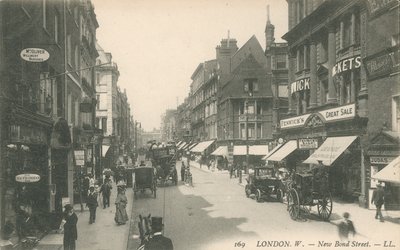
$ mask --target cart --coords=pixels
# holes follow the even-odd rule
[[[139,192],[144,193],[146,189],[150,189],[152,194],[153,194],[154,198],[156,198],[156,181],[154,173],[154,169],[151,167],[138,167],[134,169],[135,179],[133,186],[134,196],[135,199],[137,199],[137,193]]]
[[[153,165],[156,169],[157,174],[156,175],[158,180],[160,184],[164,184],[170,181],[176,186],[178,182],[178,177],[176,167],[176,150],[175,146],[171,145],[172,146],[167,146],[159,148],[152,147],[151,153]]]
[[[281,182],[278,178],[274,176],[274,169],[268,166],[261,167],[254,167],[254,173],[249,175],[249,177],[245,180],[248,182],[245,188],[246,197],[250,197],[250,195],[255,194],[256,200],[257,202],[261,202],[264,196],[268,196],[275,195],[277,200],[281,200],[282,195],[282,191],[280,188]]]
[[[318,214],[321,219],[325,221],[328,221],[332,212],[332,200],[331,195],[328,189],[328,178],[327,173],[321,173],[317,170],[312,173],[296,173],[294,176],[293,182],[290,189],[288,191],[288,200],[287,209],[289,213],[291,218],[294,220],[301,218],[301,212],[310,213],[312,207],[317,205]]]

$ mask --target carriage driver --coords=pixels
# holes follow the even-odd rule
[[[328,191],[328,172],[326,166],[324,165],[322,160],[318,160],[318,165],[314,170],[313,168],[314,182],[313,186],[314,190]]]

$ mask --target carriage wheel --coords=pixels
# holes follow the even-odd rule
[[[328,195],[318,200],[317,208],[318,210],[319,217],[326,221],[328,221],[330,216],[332,212],[333,205],[331,196],[329,193]]]
[[[295,189],[291,189],[288,194],[288,211],[292,219],[295,220],[299,217],[300,207],[299,201],[299,197],[297,192]]]
[[[250,185],[247,184],[245,187],[245,193],[247,198],[249,198],[251,194],[251,190]]]
[[[261,193],[260,189],[257,189],[256,192],[256,200],[257,202],[261,202]]]

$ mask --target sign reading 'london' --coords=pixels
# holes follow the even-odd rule
[[[48,60],[50,56],[50,55],[46,50],[39,48],[26,48],[21,51],[20,55],[23,60],[30,62],[44,62]]]

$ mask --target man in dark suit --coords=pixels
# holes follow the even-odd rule
[[[96,210],[98,205],[97,198],[98,197],[96,192],[95,191],[94,186],[90,186],[89,190],[88,199],[87,197],[86,205],[89,209],[90,215],[89,224],[95,223],[96,217]]]
[[[152,217],[152,221],[151,225],[153,233],[153,237],[146,243],[145,242],[144,249],[147,250],[173,250],[173,245],[171,239],[168,238],[163,236],[162,233],[163,226],[162,221],[162,217]]]
[[[379,218],[381,222],[384,222],[383,216],[381,210],[381,208],[384,203],[384,190],[381,183],[378,183],[377,185],[377,189],[374,190],[372,196],[371,203],[375,204],[376,208],[376,212],[375,219],[377,219]]]
[[[64,250],[75,250],[76,246],[75,242],[77,239],[77,224],[78,218],[76,214],[74,213],[73,208],[71,205],[68,204],[64,206],[65,210],[65,213],[64,218],[62,224],[63,224],[64,236],[63,242]]]

